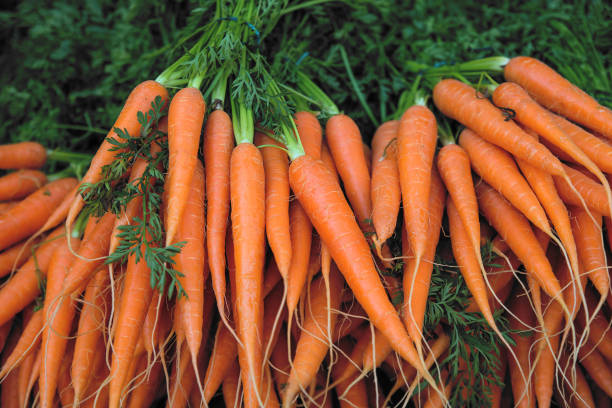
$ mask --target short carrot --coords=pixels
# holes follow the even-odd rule
[[[19,142],[21,143],[6,144],[0,145],[0,169],[36,169],[40,168],[46,163],[47,157],[46,149],[39,142]]]

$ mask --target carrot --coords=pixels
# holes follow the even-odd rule
[[[316,159],[321,159],[322,129],[317,117],[313,113],[306,111],[301,111],[294,114],[294,121],[303,147],[306,154]]]
[[[71,377],[75,400],[73,405],[77,406],[89,384],[93,375],[93,367],[97,348],[101,341],[106,317],[110,311],[111,295],[109,284],[109,275],[106,267],[98,270],[86,287],[83,299],[83,305],[80,314],[74,348],[74,355],[71,367]]]
[[[289,210],[291,223],[291,246],[292,250],[291,265],[289,271],[287,287],[287,303],[289,315],[289,329],[291,326],[292,316],[298,303],[302,290],[307,277],[312,240],[312,225],[308,217],[299,201],[296,200],[291,202]]]
[[[176,234],[177,240],[185,243],[180,252],[175,256],[176,268],[183,276],[178,278],[179,283],[185,292],[185,296],[180,296],[176,305],[182,309],[179,316],[181,320],[192,361],[195,364],[202,339],[203,307],[204,303],[203,294],[204,290],[206,257],[204,240],[205,224],[205,209],[204,205],[205,187],[204,169],[199,159],[195,165],[188,197]]]
[[[578,408],[596,408],[592,393],[582,370],[579,365],[574,365],[570,362],[568,352],[562,349],[560,352],[560,366],[565,376],[561,385],[562,394],[562,398],[564,401],[568,401],[574,406]]]
[[[304,389],[312,382],[316,380],[316,374],[329,349],[329,344],[326,340],[336,323],[337,313],[332,311],[339,309],[343,282],[339,273],[333,269],[330,275],[330,291],[331,297],[329,307],[327,303],[325,284],[320,277],[310,284],[310,290],[308,302],[305,307],[305,320],[302,327],[303,332],[299,339],[289,378],[284,389],[283,402],[284,407],[290,407],[297,393]],[[328,321],[328,310],[332,312]]]
[[[20,200],[16,200],[14,201],[9,201],[0,203],[0,214],[4,213],[11,209],[17,205],[21,202]]]
[[[160,387],[163,380],[162,364],[159,360],[154,362],[150,369],[148,377],[143,378],[141,383],[131,392],[127,406],[129,408],[134,408],[147,407],[151,406],[155,399],[156,392]],[[145,364],[145,367],[139,366],[140,370],[136,370],[141,373],[146,367],[146,357],[142,356],[140,361]]]
[[[170,104],[168,115],[168,138],[169,160],[166,184],[168,199],[165,216],[166,246],[173,244],[188,197],[193,174],[197,161],[197,155],[206,107],[203,97],[199,89],[189,87],[179,90],[174,96]]]
[[[576,320],[578,328],[582,330],[588,329],[588,337],[591,343],[596,345],[599,352],[603,356],[609,361],[612,362],[612,332],[609,321],[600,310],[594,317],[592,314],[597,308],[597,304],[593,295],[592,291],[588,290],[586,298],[588,306],[588,314],[590,317],[588,324],[584,313],[579,313]]]
[[[581,264],[584,271],[592,282],[600,295],[605,297],[610,291],[610,282],[607,270],[606,254],[603,247],[602,228],[602,219],[601,215],[593,212],[590,214],[581,207],[571,207],[571,223]]]
[[[524,88],[540,103],[549,109],[560,114],[577,123],[601,133],[608,138],[612,138],[612,112],[607,108],[602,106],[594,99],[564,78],[554,70],[542,62],[534,58],[522,57],[513,57],[503,70],[506,80],[518,83]]]
[[[84,235],[82,244],[80,246],[77,257],[71,265],[68,273],[64,281],[63,290],[63,294],[70,294],[81,288],[93,275],[104,262],[105,258],[108,254],[108,250],[115,220],[115,215],[109,211],[100,218],[91,231],[91,234]]]
[[[43,172],[36,170],[21,170],[5,175],[7,176],[0,177],[0,201],[18,200],[23,198],[40,188],[45,184],[47,180],[46,176]]]
[[[231,407],[237,408],[241,406],[240,395],[239,391],[240,383],[240,371],[239,366],[236,361],[230,370],[228,375],[224,379],[222,387],[223,394],[223,398],[226,407],[230,408]]]
[[[401,199],[401,189],[399,181],[399,172],[396,157],[397,152],[396,143],[399,121],[387,121],[377,129],[372,141],[372,172],[371,185],[372,219],[376,235],[377,245],[382,245],[394,232],[397,220]]]
[[[515,345],[513,348],[518,360],[512,358],[508,359],[510,377],[514,399],[514,403],[516,407],[535,407],[536,401],[533,384],[530,378],[531,369],[530,364],[530,353],[532,345],[532,337],[523,335],[521,332],[529,331],[533,326],[535,320],[526,295],[517,294],[513,299],[510,305],[510,309],[516,316],[510,316],[509,326],[512,331],[510,335],[514,341]]]
[[[534,374],[534,389],[537,402],[539,407],[549,407],[552,399],[554,375],[550,374],[555,372],[557,355],[559,350],[559,332],[563,318],[563,312],[558,302],[545,299],[543,306],[545,306],[543,332],[537,332],[535,340],[537,344],[536,349],[536,358]]]
[[[255,133],[255,145],[272,145],[265,147],[259,147],[263,158],[265,173],[265,195],[266,235],[277,265],[283,279],[287,281],[292,259],[292,244],[290,230],[289,201],[290,190],[288,176],[288,161],[286,153],[279,147],[283,146],[278,142],[262,133]]]
[[[587,340],[586,344],[578,350],[578,355],[580,362],[594,382],[612,399],[612,369],[609,364],[602,357],[591,342]]]
[[[42,335],[41,351],[43,350],[39,381],[41,407],[51,407],[56,391],[59,372],[66,348],[75,313],[75,303],[70,299],[60,298],[63,282],[69,267],[75,256],[72,250],[77,251],[80,244],[80,239],[64,238],[60,246],[55,250],[50,262],[47,277],[43,315],[46,323]],[[73,240],[71,244],[67,243],[69,239]]]
[[[3,351],[7,341],[12,328],[13,328],[13,321],[11,320],[0,327],[0,354]]]
[[[554,298],[561,295],[561,290],[559,282],[552,272],[552,268],[544,252],[538,243],[527,220],[500,195],[483,181],[476,185],[476,191],[480,208],[491,225],[497,230],[513,251],[526,267],[528,273],[535,277],[547,294]],[[557,299],[562,302],[562,298]]]
[[[63,234],[63,228],[59,228],[54,231],[43,241],[44,243],[36,250],[35,255],[28,260],[4,285],[0,290],[0,302],[3,306],[0,309],[0,325],[5,324],[37,297],[40,292],[39,279],[45,276],[48,268],[51,257],[54,251],[61,243],[60,239]]]
[[[244,142],[237,145],[231,155],[230,174],[231,219],[236,271],[236,314],[238,333],[241,342],[244,346],[245,360],[241,359],[242,382],[245,389],[254,389],[261,397],[261,368],[263,364],[262,325],[262,288],[265,253],[265,177],[263,161],[260,152],[253,144]],[[247,399],[246,404],[250,406],[253,402],[248,399],[249,393],[245,392]]]
[[[391,342],[398,353],[416,367],[423,368],[418,362],[418,356],[398,315],[387,297],[374,266],[367,243],[355,220],[354,216],[344,197],[339,185],[332,174],[322,162],[303,154],[292,161],[289,171],[291,187],[329,251],[340,271],[372,322]],[[427,380],[434,381],[428,373],[422,373]]]
[[[0,277],[3,277],[13,272],[17,268],[21,267],[32,255],[34,249],[37,244],[38,240],[25,240],[11,247],[0,253]]]
[[[40,168],[46,163],[47,155],[47,151],[40,143],[34,142],[19,142],[21,143],[7,144],[0,145],[0,169],[36,169]]]
[[[477,174],[485,181],[504,196],[508,201],[531,221],[537,227],[551,235],[552,233],[546,214],[536,196],[521,174],[516,164],[510,155],[500,148],[488,142],[468,128],[460,134],[459,143],[469,155],[472,166]]]
[[[118,152],[110,150],[113,146],[108,138],[113,138],[123,142],[123,140],[115,133],[115,129],[121,129],[127,132],[131,137],[140,137],[141,125],[138,120],[137,115],[138,112],[148,112],[154,99],[159,96],[165,104],[168,99],[168,94],[166,89],[156,81],[148,80],[139,84],[132,90],[123,107],[111,130],[92,159],[88,170],[81,180],[80,185],[93,184],[99,181],[102,175],[102,168],[112,162]],[[72,196],[68,212],[66,216],[66,224],[67,230],[71,230],[71,226],[84,205],[84,201],[82,196],[80,194]]]
[[[214,346],[210,360],[207,368],[203,387],[204,399],[208,404],[217,390],[222,383],[226,375],[235,361],[237,356],[237,345],[235,340],[230,332],[225,325],[220,324],[217,329],[214,342]]]
[[[206,223],[207,243],[207,251],[213,287],[219,311],[226,324],[225,313],[225,239],[230,201],[230,159],[234,141],[232,123],[228,114],[221,110],[214,110],[207,118],[203,139],[203,150],[205,166],[207,193],[207,219]]]
[[[24,359],[34,352],[38,350],[41,338],[40,334],[43,326],[43,314],[42,309],[34,313],[24,327],[14,346],[9,353],[5,353],[4,361],[0,373],[0,378],[4,378],[15,368],[19,366]]]
[[[411,249],[416,260],[414,266],[415,272],[422,260],[427,246],[427,235],[429,220],[429,199],[431,180],[431,172],[437,139],[437,126],[435,118],[432,112],[424,106],[416,105],[405,111],[401,118],[398,130],[398,150],[397,157],[404,213],[404,223],[406,228]]]
[[[114,336],[112,362],[110,375],[109,396],[109,407],[115,408],[119,407],[124,385],[127,380],[127,370],[132,360],[132,356],[138,340],[137,334],[141,331],[148,307],[152,297],[152,291],[149,281],[150,270],[143,258],[136,264],[134,254],[128,258],[128,262],[118,315]]]
[[[76,184],[76,180],[72,178],[63,178],[50,183],[37,190],[10,210],[0,215],[0,250],[4,249],[16,243],[34,233],[42,226],[49,217],[54,207],[58,205],[64,197]]]
[[[69,211],[71,205],[74,200],[74,198],[78,191],[79,187],[77,184],[64,198],[58,206],[54,210],[41,228],[34,234],[28,239],[33,239],[41,235],[41,234],[58,225],[65,219]]]
[[[96,353],[96,360],[93,369],[91,382],[85,393],[85,397],[80,406],[84,408],[95,407],[108,406],[109,390],[108,380],[109,370],[102,353]]]
[[[270,361],[273,377],[280,395],[283,395],[283,391],[287,384],[291,370],[291,364],[288,357],[293,357],[294,353],[289,354],[287,336],[287,330],[283,327],[279,332],[277,346],[272,351]],[[294,352],[295,347],[295,342],[292,340],[291,345]]]
[[[427,237],[427,245],[423,260],[416,270],[414,253],[409,245],[404,227],[402,231],[402,253],[406,258],[403,277],[404,297],[402,308],[402,319],[411,339],[415,343],[417,350],[421,350],[422,332],[430,283],[431,275],[433,268],[434,257],[439,240],[446,199],[446,191],[435,167],[433,167],[429,197],[429,212],[430,216]]]
[[[350,117],[340,114],[329,119],[326,125],[326,134],[328,146],[344,186],[349,203],[354,211],[360,226],[366,230],[370,228],[365,221],[371,217],[370,177],[365,157],[361,135],[358,127]]]
[[[551,174],[562,176],[564,172],[560,162],[554,155],[538,142],[527,136],[515,123],[505,120],[502,112],[493,106],[490,101],[472,87],[454,79],[443,79],[434,88],[433,95],[434,103],[443,114],[456,120],[472,130],[490,143],[494,144],[509,152],[517,158],[522,159]]]
[[[336,387],[339,402],[341,408],[354,407],[368,407],[367,391],[363,379],[362,379],[353,384],[353,378],[350,378],[339,383]],[[338,379],[350,363],[348,359],[341,354],[338,363],[334,366],[332,376],[333,374],[334,380]],[[346,353],[348,352],[350,345],[345,341],[341,341],[340,345],[340,349]]]
[[[32,352],[27,355],[23,360],[17,369],[18,375],[18,399],[19,407],[27,407],[26,400],[29,400],[29,396],[28,383],[38,352]],[[36,347],[39,347],[38,343]],[[7,390],[1,390],[4,392]]]
[[[70,369],[73,359],[73,343],[69,342],[65,354],[65,358],[62,360],[58,376],[57,391],[61,405],[66,407],[73,403],[74,399],[74,390],[71,383],[70,373]]]

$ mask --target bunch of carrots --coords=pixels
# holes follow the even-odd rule
[[[505,83],[474,87],[465,80],[443,79],[434,84],[432,110],[423,88],[397,119],[382,124],[367,147],[354,120],[340,111],[307,76],[298,75],[296,101],[288,101],[283,85],[259,64],[257,68],[275,104],[249,99],[243,89],[252,55],[243,46],[253,39],[254,2],[230,14],[247,16],[244,25],[236,17],[220,17],[189,52],[156,79],[136,85],[82,178],[48,177],[39,170],[48,158],[46,149],[34,142],[0,146],[0,168],[17,170],[0,178],[0,351],[1,407],[147,407],[151,406],[348,407],[403,405],[443,407],[474,399],[469,390],[483,389],[482,406],[549,407],[554,402],[561,406],[604,407],[612,399],[612,298],[604,231],[611,232],[612,200],[608,174],[612,174],[612,113],[537,59],[516,56],[504,65]],[[236,50],[211,71],[194,70],[186,61],[230,33],[237,38]],[[482,343],[456,345],[461,327],[490,334],[492,354],[486,357],[486,376],[478,376]],[[455,298],[467,293],[452,315],[441,313],[439,298]],[[289,106],[304,106],[304,96],[328,115],[324,128],[315,110],[292,111]],[[449,119],[463,126],[456,138],[450,130]],[[440,281],[454,282],[440,290]]]

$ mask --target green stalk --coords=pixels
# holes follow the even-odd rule
[[[73,226],[73,228],[71,232],[71,236],[74,238],[79,238],[82,236],[91,214],[86,211],[82,211],[77,218]]]
[[[451,144],[456,144],[456,142],[451,131],[450,126],[447,120],[443,119],[444,120],[438,121],[438,135],[441,143],[444,146]]]
[[[92,160],[93,156],[89,154],[57,150],[49,149],[47,151],[47,160],[50,161],[62,162],[71,163],[84,161],[88,162]]]
[[[340,112],[338,108],[328,95],[305,74],[299,70],[297,76],[298,77],[297,84],[298,89],[312,101],[314,101],[321,109],[324,114],[328,116],[333,116],[339,114]]]
[[[359,84],[353,74],[348,57],[348,56],[344,47],[340,46],[339,48],[341,56],[354,91],[356,94],[364,110],[371,121],[376,127],[379,125],[379,121],[375,117],[369,105],[366,100],[365,96],[361,90]]]
[[[499,73],[503,72],[504,66],[509,62],[509,58],[503,56],[487,57],[470,61],[436,67],[433,67],[418,63],[414,61],[408,61],[406,64],[406,68],[412,72],[420,72],[425,76],[440,76],[451,75],[456,73],[460,73],[464,75],[476,75],[484,72],[491,73]]]
[[[224,69],[219,70],[217,74],[213,80],[210,88],[206,92],[204,96],[206,100],[210,100],[211,107],[216,110],[223,109],[225,101],[227,90],[227,84],[228,80],[231,70],[227,68],[222,68]]]

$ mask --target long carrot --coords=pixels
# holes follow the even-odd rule
[[[399,179],[399,174],[396,156],[397,152],[397,133],[399,126],[399,121],[387,121],[377,129],[372,141],[372,172],[371,185],[372,219],[376,233],[376,241],[380,246],[392,235],[396,225],[401,199],[401,189]]]
[[[512,58],[504,69],[504,75],[507,80],[518,83],[524,88],[540,103],[549,109],[558,113],[577,123],[601,133],[608,138],[612,139],[612,112],[607,108],[601,105],[594,99],[564,78],[554,70],[542,62],[534,58],[521,56]]]
[[[304,154],[293,159],[290,168],[290,186],[304,208],[314,226],[355,296],[370,318],[371,322],[389,339],[398,353],[412,364],[424,371],[418,360],[418,356],[396,311],[386,295],[373,263],[368,245],[338,184],[333,175],[323,163]],[[424,378],[434,383],[433,378],[427,373],[422,372]]]
[[[43,186],[47,180],[46,176],[43,172],[36,170],[19,170],[21,171],[14,172],[0,178],[0,201],[18,200],[25,197]]]
[[[292,317],[301,295],[303,287],[306,282],[312,243],[312,225],[300,202],[296,200],[290,203],[291,236],[292,256],[287,285],[287,303],[289,315],[289,328],[291,328]]]
[[[370,181],[370,177],[365,157],[361,135],[358,127],[350,117],[340,114],[329,119],[326,125],[326,131],[327,143],[341,179],[344,185],[348,199],[362,228],[369,229],[366,220],[370,218],[371,214]]]
[[[64,197],[76,184],[76,179],[70,178],[63,178],[55,181],[44,186],[33,193],[10,210],[0,215],[0,250],[4,249],[18,242],[36,232],[45,222],[49,217],[56,206],[62,201]]]
[[[39,143],[35,142],[19,142],[21,143],[7,144],[0,145],[0,169],[36,169],[40,168],[46,163],[47,155],[46,149]]]
[[[416,105],[405,111],[402,116],[398,130],[398,153],[397,157],[404,213],[404,225],[407,231],[409,244],[416,259],[414,266],[416,271],[424,256],[427,244],[427,234],[429,222],[429,198],[431,183],[431,172],[437,139],[437,126],[435,117],[431,111],[424,106]]]
[[[227,324],[225,306],[225,239],[230,207],[230,159],[234,141],[232,123],[228,114],[221,110],[215,110],[207,118],[203,139],[203,150],[206,176],[207,212],[206,230],[207,236],[207,251],[213,288],[217,302],[217,306],[225,323]]]
[[[131,137],[140,137],[141,125],[138,121],[137,114],[139,111],[146,112],[150,109],[152,101],[157,97],[161,97],[164,104],[168,99],[168,94],[166,89],[156,81],[148,80],[139,84],[132,90],[112,128],[91,161],[90,166],[80,183],[81,186],[90,183],[95,183],[100,180],[102,168],[112,162],[118,152],[109,150],[114,146],[107,139],[112,138],[123,140],[116,135],[114,129],[117,128],[128,132]],[[84,205],[83,197],[79,194],[69,201],[71,201],[66,220],[67,229],[71,231],[71,226]]]
[[[490,101],[472,87],[454,79],[444,79],[435,86],[433,92],[434,103],[443,114],[460,122],[488,141],[502,148],[518,158],[525,160],[551,174],[562,176],[564,172],[560,162],[552,153],[542,145],[528,136],[513,122],[506,121],[501,111],[492,105]]]

